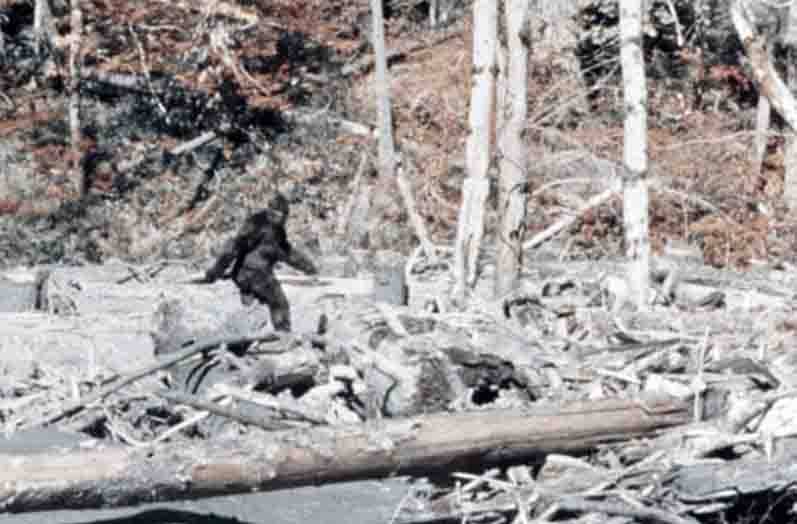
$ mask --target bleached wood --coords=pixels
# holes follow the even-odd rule
[[[771,105],[767,96],[760,96],[757,107],[756,126],[754,140],[753,173],[759,177],[762,172],[762,167],[766,152],[771,115]]]
[[[380,176],[383,188],[389,187],[390,180],[395,176],[398,188],[406,207],[412,225],[422,245],[431,254],[431,243],[424,224],[417,211],[411,187],[400,166],[397,171],[396,153],[395,149],[391,108],[390,85],[390,78],[387,65],[387,56],[385,42],[382,0],[371,0],[371,7],[373,22],[373,44],[375,55],[376,76],[375,85],[379,123],[379,131],[378,136]],[[377,191],[373,196],[374,203],[372,215],[373,220],[372,227],[376,227],[386,206],[391,199],[388,191]]]
[[[538,233],[524,243],[522,248],[527,249],[534,248],[552,238],[557,234],[565,229],[581,217],[585,213],[595,207],[602,205],[619,192],[619,188],[610,188],[592,197],[580,208],[574,213],[563,217],[553,224],[544,230]]]
[[[527,33],[527,19],[530,3],[526,0],[506,0],[505,19],[508,48],[508,62],[506,71],[502,71],[502,77],[507,88],[504,95],[506,99],[498,108],[505,116],[499,139],[500,164],[499,191],[499,207],[501,223],[498,236],[495,294],[500,297],[512,290],[519,276],[522,260],[522,248],[526,211],[526,169],[527,148],[523,138],[528,110],[527,103],[528,63],[528,42],[524,41],[523,35]]]
[[[624,124],[624,159],[625,169],[623,207],[626,249],[628,260],[628,279],[630,298],[639,309],[648,308],[650,290],[649,272],[650,266],[649,221],[648,216],[649,201],[647,175],[647,97],[643,55],[641,46],[642,38],[642,0],[620,0],[621,55],[624,101],[626,114]]]
[[[392,185],[396,164],[392,117],[384,31],[384,18],[382,0],[370,0],[372,19],[372,42],[375,58],[375,73],[374,86],[378,117],[378,159],[380,186],[384,190]],[[369,224],[371,235],[375,235],[381,224],[384,213],[393,199],[390,191],[379,190],[372,193]]]
[[[81,144],[82,136],[80,118],[80,91],[82,56],[81,58],[81,49],[83,34],[83,28],[81,0],[71,0],[69,63],[69,95],[68,109],[71,143],[72,165],[71,167],[74,179],[73,183],[78,194],[81,198],[87,189],[85,183],[82,162]]]
[[[475,283],[476,271],[484,224],[484,207],[489,191],[488,170],[493,153],[491,139],[493,134],[496,88],[496,68],[498,3],[494,0],[475,0],[473,8],[473,79],[469,119],[469,133],[466,145],[466,162],[468,175],[463,188],[463,200],[458,219],[458,228],[455,243],[455,258],[453,270],[455,282],[451,295],[455,302],[463,302],[467,287]]]
[[[234,443],[196,442],[141,448],[106,447],[24,455],[0,454],[0,512],[17,512],[135,505],[141,503],[291,488],[300,485],[342,481],[408,473],[429,473],[454,469],[476,462],[487,464],[536,457],[546,453],[584,451],[604,443],[647,435],[654,431],[690,421],[690,402],[658,397],[639,400],[604,400],[526,410],[501,410],[456,414],[438,414],[412,418],[376,421],[362,425],[324,427],[268,433],[257,432]]]
[[[35,48],[37,53],[41,53],[41,49],[42,43],[48,46],[52,45],[52,41],[55,30],[52,15],[49,4],[49,0],[35,0],[34,7],[34,28]]]

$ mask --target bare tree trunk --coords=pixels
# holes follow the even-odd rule
[[[392,192],[387,190],[394,178],[406,207],[411,222],[424,250],[428,255],[432,254],[431,244],[424,223],[418,214],[411,186],[404,176],[403,169],[396,170],[396,156],[394,143],[388,68],[384,32],[384,19],[381,0],[370,0],[373,18],[373,45],[375,53],[376,89],[379,118],[379,166],[382,191],[373,192],[374,203],[372,207],[372,231],[375,231],[386,207],[390,204]]]
[[[49,0],[35,0],[34,11],[34,27],[35,49],[37,54],[41,53],[41,48],[42,44],[51,45],[54,28],[52,25],[52,15],[49,4]]]
[[[430,257],[434,255],[434,247],[430,239],[425,225],[417,210],[411,184],[407,179],[404,166],[400,164],[397,174],[397,183],[414,230],[418,238],[424,253]]]
[[[526,180],[527,148],[523,137],[527,116],[527,98],[529,35],[527,20],[529,5],[528,0],[505,0],[505,21],[507,32],[508,54],[508,66],[502,74],[506,88],[504,101],[498,108],[499,112],[506,114],[499,138],[500,164],[499,193],[499,208],[501,219],[498,241],[495,292],[497,297],[503,296],[514,288],[520,272],[522,261],[522,249],[527,199]]]
[[[336,230],[337,235],[342,241],[342,251],[354,248],[361,248],[367,235],[367,214],[370,207],[368,185],[363,182],[364,174],[368,164],[368,152],[362,151],[360,161],[351,186],[351,193],[344,209],[339,219]]]
[[[797,135],[793,132],[786,137],[784,156],[784,193],[783,198],[785,202],[790,203],[797,203]],[[787,80],[789,91],[794,94],[797,84],[797,66],[794,61],[797,59],[797,53],[793,42],[788,42]],[[790,22],[797,11],[797,2],[793,2],[790,11]],[[768,101],[767,97],[759,97],[762,99]],[[789,207],[794,210],[794,205],[790,204]]]
[[[768,44],[764,35],[756,33],[753,22],[749,20],[742,0],[734,0],[731,6],[731,17],[739,38],[742,42],[751,64],[754,76],[761,93],[768,98],[771,105],[782,117],[786,121],[792,132],[797,131],[797,102],[787,86],[780,77],[767,52]],[[797,172],[787,169],[784,185],[784,199],[787,205],[791,210],[797,208]],[[787,150],[787,157],[791,153]]]
[[[372,193],[373,197],[370,210],[370,231],[372,235],[379,229],[385,211],[393,201],[392,194],[388,189],[392,184],[395,172],[395,155],[392,118],[384,32],[384,20],[382,0],[371,0],[372,24],[372,43],[375,55],[375,88],[378,113],[379,130],[378,145],[379,186],[383,189]]]
[[[68,109],[71,140],[72,169],[75,185],[79,198],[84,197],[87,190],[82,163],[81,144],[82,138],[80,118],[80,84],[82,60],[81,55],[82,32],[83,32],[81,0],[72,0],[71,9],[71,27],[69,61],[70,80],[69,85],[70,96]]]
[[[760,176],[762,172],[762,167],[766,152],[768,140],[768,132],[770,127],[771,117],[771,105],[767,96],[760,96],[759,99],[757,109],[756,128],[754,138],[754,147],[753,170],[755,175]],[[771,48],[767,51],[771,60]]]
[[[491,464],[555,453],[583,451],[623,438],[638,438],[659,430],[691,421],[691,401],[649,397],[641,400],[603,400],[530,410],[498,410],[456,414],[436,414],[404,419],[387,419],[362,425],[304,428],[296,431],[258,432],[231,445],[212,442],[182,443],[157,447],[104,447],[23,455],[0,454],[0,513],[135,505],[142,503],[291,488],[297,486],[411,473],[434,473],[479,464]]]
[[[784,149],[784,165],[785,169],[784,176],[784,182],[783,199],[790,210],[797,209],[797,136],[792,132],[787,135]]]
[[[455,302],[461,303],[465,298],[466,288],[473,285],[477,277],[477,265],[484,225],[484,209],[489,190],[488,171],[493,153],[491,139],[493,135],[496,88],[496,63],[498,7],[496,0],[476,0],[474,4],[473,75],[469,121],[470,130],[466,146],[466,157],[468,176],[463,185],[463,199],[458,220],[458,229],[455,244],[454,276],[455,282],[452,297]]]
[[[624,126],[624,161],[625,165],[624,188],[624,220],[630,298],[640,310],[648,307],[650,288],[650,250],[648,213],[649,201],[647,176],[647,93],[642,48],[642,0],[620,0],[621,57],[626,114]]]
[[[429,5],[429,19],[430,27],[433,29],[437,27],[438,23],[439,4],[439,0],[430,0]]]

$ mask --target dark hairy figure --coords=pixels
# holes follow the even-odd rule
[[[230,276],[240,290],[243,304],[250,305],[255,299],[269,306],[274,330],[291,331],[290,306],[281,285],[274,274],[273,269],[278,262],[283,262],[307,274],[317,274],[318,270],[311,260],[303,253],[295,248],[288,242],[285,227],[289,212],[289,203],[283,195],[277,194],[270,202],[267,208],[250,216],[235,237],[226,242],[214,265],[205,273],[206,281],[212,282],[223,277],[228,267],[233,263],[233,268]]]

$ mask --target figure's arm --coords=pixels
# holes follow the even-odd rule
[[[318,269],[316,266],[308,256],[300,250],[296,249],[289,245],[286,251],[286,255],[283,261],[298,270],[310,275],[314,275],[318,274]]]
[[[231,263],[235,261],[239,256],[243,256],[251,249],[250,246],[253,235],[256,235],[256,228],[252,221],[248,220],[234,238],[228,239],[224,244],[212,267],[208,269],[205,275],[206,281],[211,283],[221,278]]]

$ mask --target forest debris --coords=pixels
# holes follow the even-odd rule
[[[775,494],[787,490],[797,482],[797,467],[794,463],[792,454],[771,462],[759,461],[737,461],[704,463],[683,467],[673,471],[665,481],[667,485],[678,499],[687,504],[703,504],[711,502],[727,502],[738,496],[769,492]]]
[[[169,356],[162,361],[135,371],[104,387],[66,408],[44,419],[36,425],[49,425],[76,414],[92,404],[103,399],[119,389],[159,370],[165,369],[204,351],[223,345],[232,344],[247,344],[267,340],[278,340],[282,337],[277,334],[270,334],[258,337],[247,337],[232,339],[224,337],[199,340],[182,350]]]
[[[647,398],[640,401],[603,400],[528,410],[502,410],[457,414],[434,414],[416,418],[376,421],[354,426],[313,428],[264,434],[259,433],[237,440],[235,447],[216,442],[166,444],[157,448],[129,448],[105,447],[54,454],[0,455],[0,509],[13,512],[116,506],[293,487],[304,484],[359,479],[395,473],[432,472],[469,464],[475,460],[487,464],[548,453],[590,449],[599,444],[648,434],[653,431],[690,421],[690,402],[661,398]]]
[[[176,391],[157,391],[157,395],[172,402],[183,404],[187,405],[199,410],[206,411],[212,414],[219,415],[238,422],[260,428],[268,431],[272,431],[288,428],[292,426],[268,416],[258,416],[242,408],[230,407],[220,405],[211,401],[200,398],[198,396]]]

